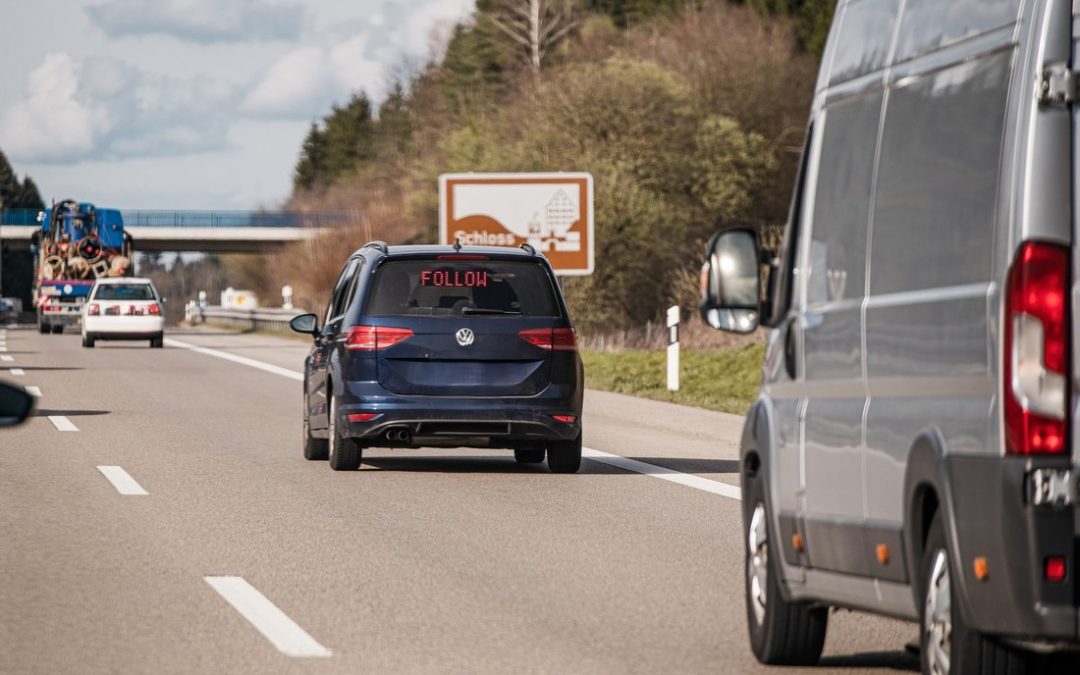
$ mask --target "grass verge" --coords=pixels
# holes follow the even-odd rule
[[[675,393],[666,389],[666,351],[581,352],[585,367],[587,387],[737,414],[745,414],[758,390],[765,345],[759,343],[740,347],[709,349],[681,349],[681,389]]]

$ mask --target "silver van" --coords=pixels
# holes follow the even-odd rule
[[[1077,74],[1073,70],[1080,24],[1072,0],[840,0],[819,77],[786,236],[778,256],[762,253],[752,231],[724,231],[711,240],[702,274],[702,315],[713,327],[740,333],[770,327],[760,395],[749,412],[742,440],[747,610],[753,652],[765,664],[810,664],[820,657],[830,606],[857,609],[919,622],[924,673],[1021,673],[1033,668],[1038,653],[1055,652],[1079,673],[1080,622],[1080,395],[1080,281]]]

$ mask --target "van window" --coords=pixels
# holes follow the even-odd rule
[[[807,296],[808,305],[862,297],[865,291],[865,274],[867,234],[874,163],[883,94],[877,93],[844,101],[827,109],[823,142],[820,158],[812,226]]]
[[[830,84],[845,81],[883,68],[886,64],[894,32],[898,0],[856,0],[844,6],[839,32],[836,36],[835,47],[830,77]]]
[[[347,297],[346,293],[351,283],[357,274],[359,262],[356,258],[348,262],[335,285],[335,289],[328,310],[326,324],[332,319],[342,315],[344,311],[345,301]]]
[[[984,281],[990,278],[995,211],[1012,56],[1011,49],[940,71],[897,88],[890,94],[882,140],[871,248],[871,294],[919,290]]]
[[[898,35],[896,61],[902,61],[980,34],[1015,23],[1022,0],[907,0],[901,20]]]
[[[377,267],[365,314],[374,316],[459,316],[471,314],[558,317],[560,313],[551,277],[543,266],[534,262],[448,260],[390,260]]]

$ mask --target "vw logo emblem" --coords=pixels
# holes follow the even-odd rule
[[[459,345],[465,347],[472,345],[475,340],[475,334],[470,328],[462,328],[456,332],[456,338]]]

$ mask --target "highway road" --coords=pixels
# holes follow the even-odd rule
[[[508,673],[762,673],[747,645],[742,586],[743,548],[737,485],[738,417],[593,391],[588,392],[583,420],[590,456],[578,475],[552,475],[543,466],[517,466],[508,452],[460,450],[369,451],[359,472],[338,473],[301,457],[300,371],[306,343],[282,338],[192,330],[171,332],[164,350],[149,350],[144,343],[104,343],[83,350],[76,335],[42,336],[28,328],[0,332],[0,377],[40,392],[36,418],[0,437],[0,673],[365,673],[369,672]],[[823,666],[807,673],[850,673],[918,670],[903,646],[918,634],[914,625],[844,611],[832,616]]]

